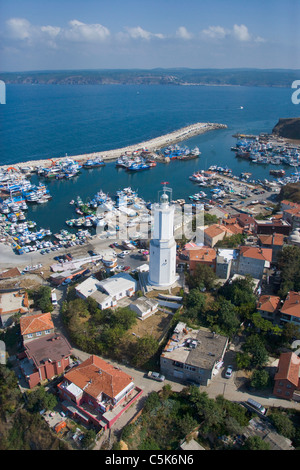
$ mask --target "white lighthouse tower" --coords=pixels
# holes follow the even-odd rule
[[[155,287],[165,289],[169,288],[177,281],[178,277],[176,274],[176,243],[174,237],[174,215],[175,207],[171,204],[172,198],[172,190],[165,185],[169,183],[164,182],[163,192],[160,191],[159,203],[153,205],[152,207],[154,218],[153,238],[151,239],[150,246],[149,275],[148,280],[149,284]]]

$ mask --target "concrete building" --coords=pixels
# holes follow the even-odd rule
[[[234,249],[219,249],[217,250],[216,261],[216,274],[218,278],[228,280],[231,274],[232,266],[233,262],[237,259],[238,255],[238,250]]]
[[[0,325],[3,329],[8,326],[12,323],[12,317],[17,314],[24,314],[29,312],[29,305],[27,292],[23,293],[19,291],[0,293]]]
[[[187,328],[185,323],[179,321],[171,338],[168,342],[160,358],[160,369],[162,374],[171,379],[177,379],[184,383],[190,380],[196,382],[197,384],[207,386],[211,381],[218,370],[221,367],[228,343],[228,338],[224,336],[215,334],[204,328],[198,330],[194,330]]]
[[[159,304],[159,302],[154,299],[147,299],[149,298],[142,296],[144,297],[140,297],[133,302],[129,305],[129,308],[136,313],[138,318],[142,320],[144,320],[156,312],[158,308]]]
[[[177,281],[178,277],[176,274],[176,243],[174,237],[174,218],[175,206],[171,202],[171,190],[164,185],[163,193],[160,197],[159,203],[153,205],[154,219],[154,225],[153,236],[150,243],[149,275],[148,280],[149,284],[158,288],[167,289],[170,287]]]
[[[270,267],[270,263],[272,262],[272,249],[256,247],[248,246],[241,246],[240,248],[239,255],[233,264],[232,269],[232,274],[249,275],[256,279],[261,279],[265,269]]]
[[[99,430],[104,429],[111,428],[118,419],[141,395],[144,391],[134,385],[133,378],[118,368],[106,362],[98,356],[92,355],[81,364],[73,368],[64,375],[64,380],[58,385],[59,393],[63,409],[70,415],[81,421],[87,425],[91,424]]]
[[[77,296],[84,299],[91,297],[97,301],[99,308],[104,309],[114,307],[117,305],[118,301],[125,297],[131,297],[136,293],[137,284],[133,277],[127,273],[119,273],[102,281],[98,280],[92,276],[80,284],[75,288]]]

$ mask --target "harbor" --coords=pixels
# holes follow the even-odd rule
[[[1,242],[10,246],[15,254],[24,255],[35,254],[48,255],[60,249],[69,249],[75,246],[87,245],[96,239],[104,241],[115,238],[147,239],[149,234],[144,232],[151,229],[151,205],[161,181],[177,178],[178,184],[174,184],[174,203],[179,209],[186,204],[194,206],[201,204],[204,210],[210,212],[217,208],[233,215],[237,213],[260,214],[270,214],[281,187],[290,182],[299,182],[298,170],[299,144],[263,134],[246,136],[242,135],[232,136],[237,143],[228,149],[233,158],[226,160],[228,164],[241,161],[248,170],[239,172],[226,165],[207,163],[205,147],[195,142],[195,134],[211,130],[211,125],[200,124],[189,126],[146,143],[113,151],[114,158],[110,160],[103,153],[86,155],[84,159],[66,156],[62,158],[23,163],[19,165],[1,167],[0,180],[1,201],[0,205],[1,219]],[[257,158],[267,158],[262,165],[256,166],[262,169],[256,178],[253,169],[256,165],[253,155]],[[224,128],[223,125],[213,125],[214,129]],[[275,163],[275,159],[280,159],[280,168]]]
[[[100,162],[105,161],[116,160],[123,155],[130,155],[138,150],[145,150],[150,154],[167,147],[189,139],[195,136],[203,134],[210,131],[227,128],[226,124],[210,123],[196,123],[185,127],[184,127],[167,134],[140,143],[117,149],[112,150],[72,156],[66,156],[58,158],[39,160],[33,160],[14,164],[21,170],[35,168],[36,166],[44,168],[50,168],[53,164],[60,162],[64,162],[70,159],[75,160],[81,164],[85,164],[89,161],[94,161],[100,159]],[[0,171],[5,171],[12,166],[8,164],[0,166]]]

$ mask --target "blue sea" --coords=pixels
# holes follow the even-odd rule
[[[291,102],[292,89],[230,86],[183,86],[91,85],[6,85],[6,105],[0,105],[0,164],[16,164],[24,161],[56,158],[67,155],[71,156],[119,148],[140,143],[196,122],[215,122],[228,125],[228,129],[212,131],[181,143],[192,148],[197,145],[201,152],[201,158],[184,162],[174,161],[169,164],[160,164],[148,171],[132,174],[116,168],[113,162],[107,163],[105,167],[91,170],[83,170],[80,175],[71,180],[55,180],[47,183],[53,199],[45,205],[32,206],[28,217],[38,221],[39,226],[56,231],[65,226],[65,220],[74,216],[74,208],[68,203],[78,195],[86,201],[101,189],[112,195],[119,189],[130,186],[148,201],[155,201],[162,181],[168,181],[173,190],[173,198],[186,198],[198,191],[188,178],[194,171],[207,168],[211,165],[229,166],[236,176],[245,171],[251,172],[254,178],[269,178],[270,166],[256,165],[236,158],[230,148],[236,144],[235,133],[256,134],[263,132],[270,133],[280,117],[299,117],[299,107]],[[33,182],[39,180],[33,175]]]

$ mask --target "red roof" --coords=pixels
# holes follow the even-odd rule
[[[21,335],[25,335],[34,333],[47,330],[54,329],[54,325],[51,317],[51,313],[47,312],[49,313],[44,313],[24,316],[20,318],[20,323]]]
[[[262,248],[249,246],[241,246],[240,249],[240,254],[244,257],[260,260],[264,260],[270,262],[272,261],[272,249],[266,248]]]
[[[109,397],[114,398],[121,392],[131,383],[133,382],[133,378],[121,370],[106,362],[97,356],[93,354],[91,357],[65,374],[65,378],[83,390],[94,398],[98,398],[101,393],[103,393]]]
[[[280,355],[277,374],[276,372],[274,379],[277,380],[288,380],[292,383],[297,387],[299,382],[299,377],[300,359],[295,353],[291,352],[287,352]]]
[[[291,291],[292,292],[289,292],[281,309],[282,313],[300,318],[300,293]]]
[[[273,313],[278,307],[280,303],[280,297],[276,296],[265,295],[261,295],[258,301],[257,309],[260,310]]]

